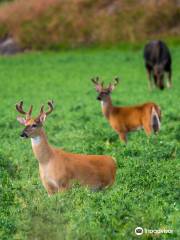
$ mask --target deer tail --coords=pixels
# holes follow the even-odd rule
[[[152,107],[151,118],[151,122],[152,128],[154,132],[155,133],[156,133],[160,130],[161,122],[160,123],[161,119],[161,112],[159,107],[155,105],[155,106]]]

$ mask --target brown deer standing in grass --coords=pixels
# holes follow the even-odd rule
[[[112,128],[118,133],[121,140],[125,142],[127,141],[127,133],[136,130],[143,128],[146,134],[149,135],[154,131],[155,133],[159,131],[160,127],[161,112],[159,106],[154,103],[150,102],[141,105],[135,106],[123,107],[119,107],[113,106],[110,95],[115,88],[119,81],[116,77],[114,83],[110,83],[107,88],[102,85],[104,84],[99,82],[98,76],[96,79],[92,79],[92,81],[95,85],[96,90],[99,94],[97,98],[101,103],[102,108],[102,112],[109,122]]]
[[[16,105],[17,111],[26,116],[26,118],[18,117],[16,118],[21,124],[26,125],[20,137],[31,138],[33,152],[39,163],[39,170],[41,179],[43,184],[49,195],[50,195],[56,192],[65,190],[69,188],[72,180],[77,180],[81,184],[89,187],[95,190],[101,189],[111,185],[114,183],[116,170],[116,165],[112,157],[108,156],[100,155],[89,155],[77,154],[66,152],[60,149],[53,147],[49,144],[45,133],[43,129],[43,124],[48,114],[52,113],[53,107],[52,102],[48,101],[49,109],[46,113],[44,110],[44,106],[42,106],[38,117],[34,118],[31,117],[32,109],[32,105],[27,113],[23,109],[23,103],[22,101]]]

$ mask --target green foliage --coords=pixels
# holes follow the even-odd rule
[[[178,179],[177,170],[180,157],[180,129],[179,125],[180,113],[179,97],[180,87],[180,75],[179,71],[180,48],[175,46],[172,50],[173,60],[173,88],[162,91],[156,90],[149,92],[147,88],[147,81],[142,56],[142,51],[123,51],[118,49],[100,50],[82,50],[57,53],[28,53],[11,57],[0,57],[0,64],[1,113],[0,126],[1,135],[0,142],[0,228],[0,239],[31,239],[43,240],[70,239],[111,239],[124,240],[137,239],[133,231],[138,225],[148,229],[174,229],[174,235],[162,234],[158,236],[144,235],[140,239],[178,239]],[[54,145],[76,153],[105,154],[113,156],[117,161],[117,174],[115,184],[109,189],[99,192],[92,192],[84,187],[76,186],[67,192],[57,194],[51,197],[48,196],[39,179],[38,164],[32,152],[30,141],[21,140],[19,136],[22,128],[15,119],[18,114],[15,110],[15,103],[23,99],[27,109],[30,104],[34,105],[34,115],[37,114],[42,103],[46,103],[48,99],[55,99],[55,110],[48,118],[45,124],[45,128],[50,142]],[[161,106],[163,115],[162,126],[159,135],[147,138],[143,131],[135,132],[129,135],[129,141],[127,145],[120,143],[117,135],[111,128],[101,113],[100,104],[96,99],[96,93],[90,79],[97,75],[101,76],[107,84],[115,76],[119,76],[122,80],[112,96],[114,104],[121,105],[139,104],[148,101],[155,101]]]

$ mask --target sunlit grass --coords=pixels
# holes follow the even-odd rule
[[[1,108],[0,129],[1,133],[0,144],[0,189],[1,193],[0,216],[0,239],[82,239],[136,239],[134,232],[135,227],[139,226],[149,229],[174,229],[174,235],[161,234],[159,239],[176,239],[178,230],[177,193],[178,178],[177,173],[178,161],[180,157],[180,129],[179,125],[180,113],[179,95],[180,89],[180,75],[179,71],[180,57],[180,48],[172,48],[173,62],[173,88],[169,90],[149,92],[147,88],[147,81],[141,51],[121,51],[117,49],[101,50],[88,50],[53,53],[33,53],[11,57],[0,58],[0,96]],[[15,110],[15,103],[22,99],[27,109],[31,103],[35,106],[33,114],[37,114],[42,103],[46,103],[48,99],[53,99],[55,103],[55,110],[48,118],[44,126],[50,142],[54,145],[76,153],[103,154],[111,155],[117,159],[117,172],[116,181],[113,187],[105,191],[95,193],[85,188],[77,186],[65,193],[59,194],[49,198],[39,179],[38,164],[32,152],[30,141],[23,141],[19,136],[22,129],[16,120],[18,114]],[[106,120],[102,115],[99,103],[96,99],[96,93],[90,79],[98,74],[107,84],[115,76],[121,77],[121,82],[112,95],[113,102],[120,105],[129,105],[141,103],[151,100],[160,105],[163,113],[162,127],[159,135],[147,138],[143,131],[130,134],[127,147],[120,143],[117,135],[110,127]],[[145,234],[141,239],[146,239]],[[150,235],[148,239],[153,239]]]

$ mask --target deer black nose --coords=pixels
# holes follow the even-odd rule
[[[28,138],[28,135],[24,132],[22,132],[20,136],[23,137]]]
[[[101,100],[101,97],[99,96],[98,95],[97,100]]]

